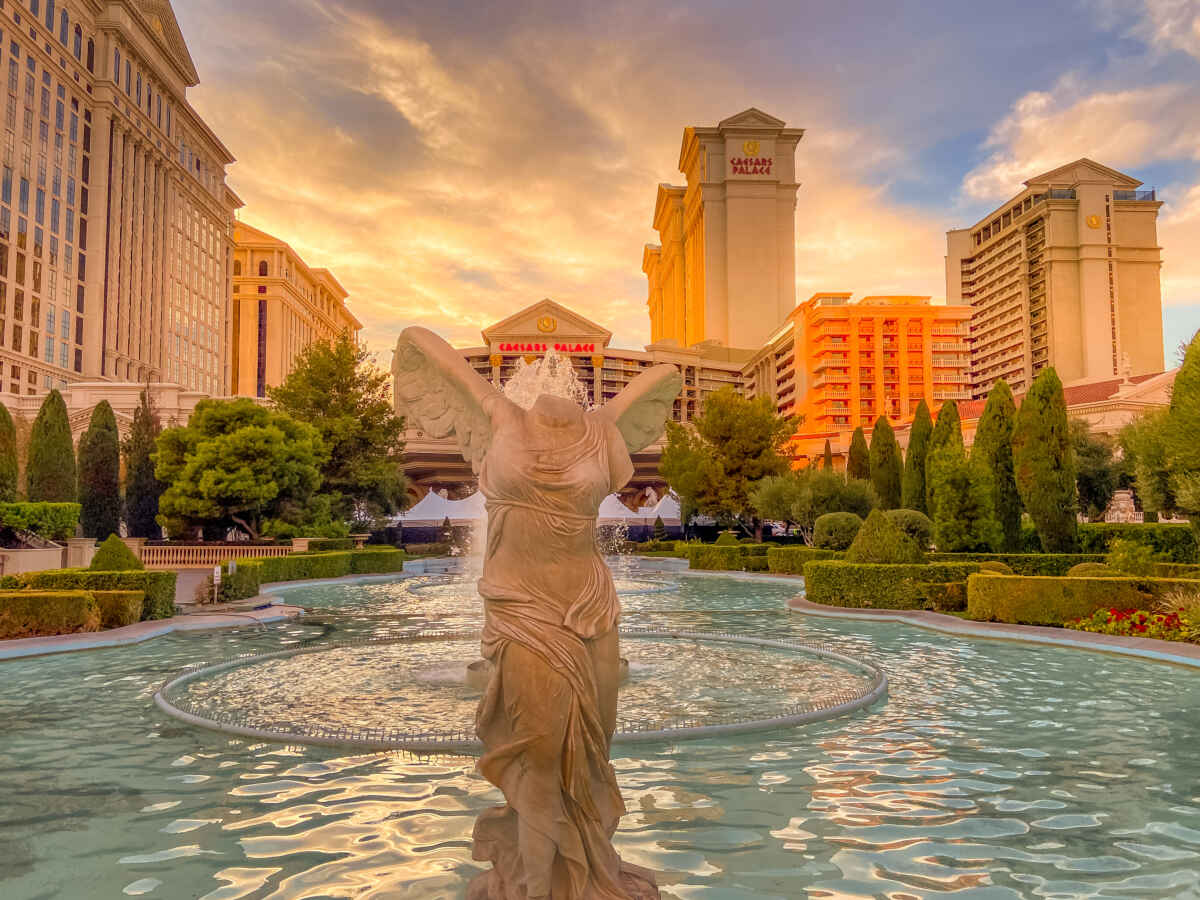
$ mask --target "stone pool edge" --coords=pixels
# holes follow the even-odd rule
[[[1046,627],[965,620],[932,611],[850,608],[816,604],[799,595],[788,601],[788,608],[798,613],[820,617],[894,622],[962,637],[1016,641],[1115,654],[1192,667],[1200,669],[1200,645]]]

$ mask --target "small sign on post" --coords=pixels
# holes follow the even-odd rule
[[[213,602],[215,603],[219,602],[219,596],[222,574],[221,566],[214,566],[213,573]]]

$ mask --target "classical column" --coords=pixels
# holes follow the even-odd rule
[[[598,406],[602,404],[603,400],[603,390],[602,392],[604,355],[592,355],[591,360],[593,371],[593,404]]]
[[[129,353],[131,360],[136,361],[143,358],[143,336],[146,325],[144,299],[141,293],[146,211],[145,202],[145,155],[144,144],[139,140],[134,143],[132,188],[133,194],[131,228],[129,294],[130,302],[130,320],[128,326],[130,341]],[[126,375],[131,379],[137,375]]]
[[[120,295],[118,325],[118,347],[125,359],[129,357],[131,349],[130,320],[132,316],[132,282],[134,227],[134,161],[137,143],[131,132],[127,132],[123,156],[122,214],[119,224],[121,231],[121,262],[119,286]],[[127,377],[127,365],[123,365],[119,377]]]
[[[114,116],[112,121],[111,174],[108,202],[107,242],[108,246],[106,266],[108,270],[105,288],[106,326],[104,375],[115,375],[116,355],[119,351],[118,324],[120,316],[121,240],[121,225],[124,206],[124,186],[125,130]]]
[[[493,386],[494,384],[498,389],[501,385],[500,380],[500,374],[503,358],[501,354],[492,354],[489,358],[492,371],[491,375]]]

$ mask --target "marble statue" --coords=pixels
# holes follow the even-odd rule
[[[641,900],[660,896],[650,873],[621,861],[610,840],[625,809],[608,754],[616,723],[619,662],[617,625],[621,609],[608,568],[596,545],[596,518],[601,500],[627,483],[634,471],[630,456],[659,438],[682,382],[675,367],[663,364],[643,372],[602,408],[586,411],[570,399],[543,394],[524,409],[476,374],[459,353],[430,331],[412,326],[400,335],[393,362],[396,407],[416,426],[433,437],[454,437],[478,476],[489,517],[480,592],[486,611],[481,650],[494,669],[476,713],[476,732],[486,748],[477,768],[504,796],[506,805],[485,811],[474,825],[474,857],[493,864],[470,885],[471,900]]]

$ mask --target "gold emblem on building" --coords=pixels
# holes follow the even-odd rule
[[[1101,224],[1101,218],[1099,215],[1094,214],[1086,216],[1086,223],[1089,228],[1096,229],[1100,228]]]
[[[758,155],[760,148],[760,142],[756,140],[748,140],[743,143],[743,151],[746,156],[751,157],[755,157]]]
[[[543,333],[550,333],[555,331],[557,327],[557,322],[555,318],[551,316],[543,316],[538,319],[536,324],[539,331]]]

